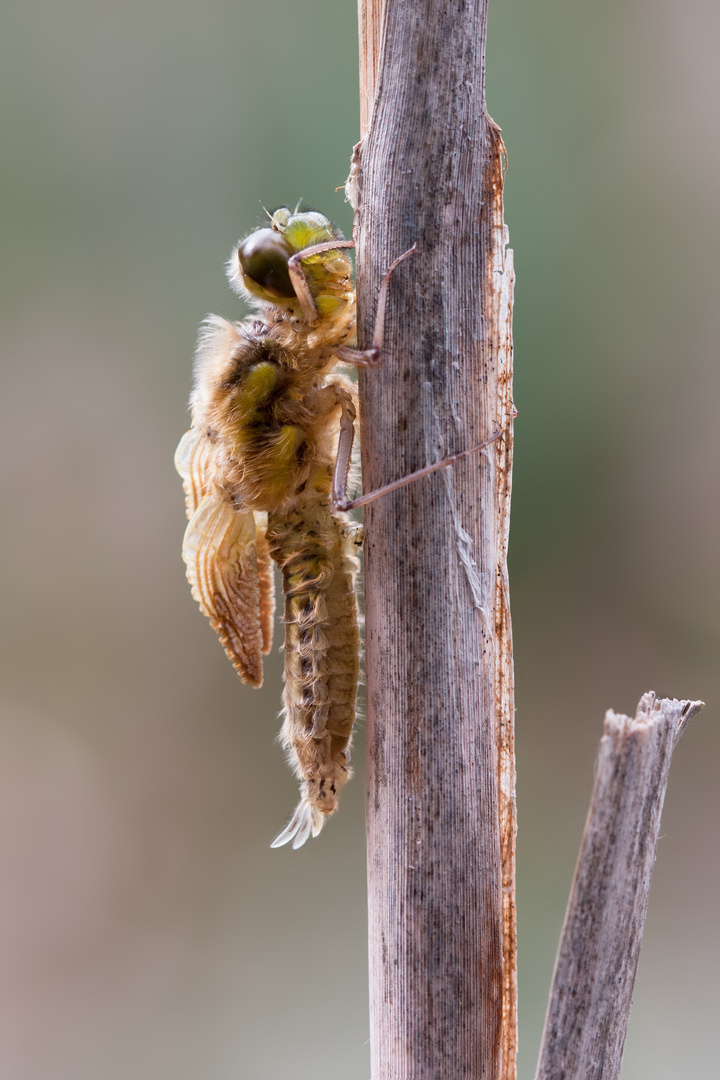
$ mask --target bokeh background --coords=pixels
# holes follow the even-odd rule
[[[172,450],[185,429],[195,328],[205,312],[240,313],[222,272],[232,241],[263,220],[263,209],[304,198],[350,229],[341,191],[358,128],[354,0],[238,0],[6,1],[0,45],[2,304],[2,679],[0,696],[0,1075],[5,1080],[221,1080],[270,1078],[366,1080],[369,1073],[364,895],[363,737],[356,744],[357,777],[329,829],[300,853],[267,847],[295,804],[296,789],[275,743],[282,671],[275,654],[260,692],[242,687],[189,594],[179,553],[185,515]],[[518,704],[521,1079],[533,1073],[554,954],[591,785],[594,756],[606,707],[630,712],[645,689],[708,701],[675,753],[622,1077],[664,1080],[713,1074],[720,985],[719,603],[720,591],[718,288],[720,142],[719,8],[705,0],[633,0],[629,3],[490,1],[487,93],[510,152],[505,211],[516,256],[516,470],[511,556]]]

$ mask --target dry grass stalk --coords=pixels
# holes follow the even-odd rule
[[[372,489],[446,455],[476,445],[502,427],[505,435],[482,452],[376,502],[367,509],[365,567],[369,789],[368,822],[372,1073],[374,1080],[514,1080],[516,1043],[515,986],[513,687],[506,564],[511,458],[511,318],[513,270],[502,213],[503,147],[498,129],[486,112],[484,93],[485,2],[391,0],[386,6],[369,0],[360,3],[363,141],[356,173],[359,319],[363,345],[371,329],[380,275],[393,259],[417,241],[418,253],[396,270],[390,291],[383,367],[360,376],[364,487]]]

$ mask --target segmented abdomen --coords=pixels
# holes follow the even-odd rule
[[[342,513],[333,510],[326,495],[315,494],[289,512],[269,512],[267,536],[271,555],[281,568],[285,601],[285,666],[284,721],[280,739],[288,752],[288,759],[300,781],[301,800],[287,828],[277,837],[273,847],[293,840],[293,847],[300,847],[310,835],[318,834],[326,817],[337,808],[337,792],[351,776],[348,752],[355,715],[359,667],[359,641],[357,604],[353,586],[357,569],[353,538],[355,527]]]

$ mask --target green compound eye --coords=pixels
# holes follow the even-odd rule
[[[289,299],[296,297],[288,270],[288,260],[294,252],[279,232],[269,228],[262,228],[251,234],[239,245],[238,254],[241,267],[245,277],[268,293],[279,298]]]

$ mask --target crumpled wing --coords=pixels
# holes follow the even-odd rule
[[[223,491],[215,489],[201,498],[186,529],[183,545],[183,555],[193,595],[216,631],[227,654],[244,681],[259,687],[263,680],[262,655],[264,640],[267,636],[261,621],[261,588],[256,545],[256,521],[252,510],[237,510]],[[196,490],[191,481],[190,489],[193,499]],[[267,609],[267,595],[263,604]],[[267,594],[267,585],[262,591]]]
[[[210,491],[210,457],[213,444],[202,429],[194,427],[183,435],[176,449],[174,461],[176,469],[182,478],[186,501],[186,508],[188,519],[194,514],[201,500]]]

